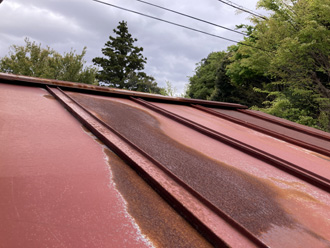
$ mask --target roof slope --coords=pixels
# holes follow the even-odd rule
[[[18,224],[29,212],[41,213],[27,219],[35,223],[35,234],[40,233],[39,226],[43,223],[55,233],[54,243],[91,245],[95,236],[100,244],[93,247],[106,247],[111,242],[122,242],[127,238],[132,246],[155,245],[169,247],[174,245],[167,242],[174,237],[176,246],[202,247],[209,245],[193,229],[161,203],[150,198],[152,191],[145,189],[137,192],[141,183],[124,173],[127,164],[201,234],[214,246],[251,247],[326,247],[330,245],[330,134],[293,123],[265,114],[249,110],[243,105],[166,97],[59,81],[39,79],[5,74],[0,74],[1,115],[3,140],[8,144],[1,154],[0,178],[4,185],[3,191],[8,197],[2,212],[13,216],[6,221],[13,228],[6,231],[6,236],[28,233],[25,227]],[[104,167],[104,154],[97,149],[98,145],[79,127],[79,122],[104,144],[109,167]],[[90,227],[99,226],[92,232],[87,231],[84,239],[76,239],[75,228],[82,228],[84,219]],[[15,184],[24,182],[37,185],[28,189],[31,199],[25,198]],[[115,223],[113,233],[126,226],[116,240],[110,241],[112,233],[107,231],[109,223]],[[151,205],[157,213],[166,208],[166,213],[149,216]],[[45,206],[55,200],[58,204],[45,213]],[[54,226],[66,223],[67,235]],[[74,216],[75,227],[70,226],[67,219]],[[0,236],[7,243],[20,241]],[[52,95],[56,101],[44,97],[40,92]],[[78,203],[82,212],[71,213]],[[35,239],[21,235],[21,242]],[[121,209],[127,209],[126,215],[120,218]],[[79,193],[80,189],[87,194],[85,200]],[[50,232],[42,232],[45,238],[51,236]],[[98,207],[90,205],[90,196]],[[53,222],[59,216],[55,223],[47,223],[49,216]],[[181,226],[180,232],[174,230],[177,225]],[[57,187],[47,185],[48,180]],[[164,226],[154,223],[169,223]],[[113,199],[124,199],[124,203]],[[73,198],[64,200],[63,196]],[[148,207],[140,205],[147,202]]]

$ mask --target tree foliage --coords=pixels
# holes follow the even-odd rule
[[[203,99],[209,99],[215,89],[215,87],[217,76],[217,72],[220,65],[226,54],[225,52],[214,52],[209,54],[207,58],[198,63],[195,71],[195,75],[189,78],[190,83],[187,94],[192,98]]]
[[[75,51],[71,51],[62,55],[49,47],[43,48],[35,42],[31,42],[28,38],[25,38],[25,46],[20,46],[14,45],[10,47],[9,55],[0,59],[0,71],[3,72],[36,77],[61,80],[76,82],[88,83],[90,84],[95,82],[96,69],[92,67],[84,67],[85,62],[83,59],[86,53],[86,46],[83,50],[81,54],[76,54]]]
[[[97,77],[102,83],[111,87],[154,93],[160,93],[160,89],[155,81],[153,77],[146,75],[143,70],[147,59],[142,55],[143,48],[141,47],[133,46],[137,39],[132,37],[132,36],[128,31],[127,23],[123,20],[113,31],[116,35],[115,37],[109,36],[109,41],[105,42],[105,46],[102,50],[104,57],[97,57],[93,59],[94,64],[100,67]]]
[[[174,97],[175,96],[177,91],[176,87],[173,86],[171,82],[167,81],[164,83],[166,83],[165,87],[162,87],[160,91],[160,94],[166,96]]]
[[[206,99],[217,100],[233,99],[240,103],[246,102],[250,106],[268,113],[303,124],[330,131],[330,0],[260,0],[258,6],[271,12],[270,16],[266,19],[251,18],[254,24],[251,26],[241,25],[240,28],[245,28],[248,35],[242,42],[229,48],[227,54],[226,63],[223,57],[216,58],[212,63],[217,65],[215,70],[205,63],[197,67],[195,75],[190,79],[190,96]],[[196,88],[196,78],[205,82]],[[220,86],[229,86],[227,91]],[[222,70],[218,67],[223,63]],[[245,100],[240,100],[236,98],[245,98]],[[213,90],[218,88],[218,92]]]
[[[325,130],[330,131],[330,41],[330,0],[313,0],[309,1],[305,0],[295,1],[263,0],[259,2],[259,6],[267,9],[273,12],[272,16],[268,20],[261,22],[255,20],[256,25],[254,34],[257,38],[255,45],[262,48],[269,51],[262,53],[267,66],[263,69],[265,74],[272,78],[272,82],[264,87],[268,94],[268,98],[265,102],[265,106],[264,111],[299,123],[316,127]],[[250,63],[255,64],[256,58],[256,54]]]
[[[249,79],[250,83],[241,83],[242,81],[233,78],[233,74],[230,75],[228,67],[231,63],[232,52],[214,52],[209,54],[207,58],[202,60],[197,66],[194,76],[189,78],[190,83],[187,91],[187,95],[192,98],[202,99],[218,101],[238,103],[250,106],[261,106],[261,103],[264,96],[264,93],[254,91],[253,88],[256,84],[256,79],[252,77]]]

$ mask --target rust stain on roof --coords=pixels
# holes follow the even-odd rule
[[[52,164],[59,160],[66,164],[63,171],[71,171],[78,164],[66,165],[75,159],[85,165],[76,172],[73,186],[89,190],[90,198],[103,201],[109,197],[102,188],[103,183],[95,178],[103,178],[100,168],[93,168],[94,162],[87,165],[85,160],[98,162],[102,160],[96,152],[88,154],[93,145],[77,144],[80,150],[59,156],[61,140],[67,145],[83,139],[76,133],[77,121],[86,126],[85,131],[93,133],[101,145],[105,144],[118,155],[104,147],[117,189],[127,202],[128,211],[141,228],[142,232],[158,247],[209,247],[202,235],[214,246],[255,247],[330,247],[330,180],[329,153],[330,135],[319,131],[253,111],[243,110],[245,106],[233,104],[174,98],[53,80],[48,80],[0,73],[0,79],[6,84],[0,90],[3,97],[0,101],[18,115],[6,114],[9,123],[20,123],[22,131],[32,129],[31,122],[39,123],[34,137],[29,133],[23,133],[14,140],[8,132],[3,132],[9,142],[6,151],[16,143],[24,144],[33,140],[28,149],[19,151],[23,157],[38,151],[48,150],[47,156],[31,157],[25,162],[32,165],[47,158]],[[92,208],[88,200],[76,196],[68,202],[76,205],[75,199],[81,203],[82,210],[92,214],[95,218],[86,217],[92,226],[102,217],[104,226],[110,224],[106,221],[120,215],[119,205],[111,206],[113,210],[106,214],[103,210],[106,205],[99,204],[97,209]],[[46,164],[38,169],[44,173],[59,173],[58,189],[67,184],[66,175]],[[50,150],[41,142],[44,138],[55,148]],[[88,185],[76,181],[82,172]],[[12,168],[23,171],[27,169],[14,163]],[[116,239],[117,244],[124,241],[126,233]],[[126,220],[116,220],[116,224],[123,226]],[[28,106],[36,106],[30,111],[21,111]],[[73,135],[57,136],[64,131]],[[15,180],[3,182],[9,187]],[[16,96],[23,94],[26,103]],[[59,236],[65,243],[72,240]],[[51,95],[46,94],[39,88],[45,88]],[[20,156],[13,156],[14,161],[20,161]],[[13,86],[9,84],[27,85],[31,87]],[[103,227],[98,227],[98,232],[104,233]],[[57,235],[62,235],[59,229],[55,229]],[[15,216],[21,217],[20,208]],[[77,119],[74,123],[69,113]],[[74,244],[82,244],[80,238]],[[70,151],[76,147],[66,146]],[[48,236],[42,232],[43,240]],[[92,241],[88,235],[88,245]],[[14,202],[6,201],[8,206]],[[98,199],[100,191],[103,197]],[[103,242],[110,236],[104,236]],[[2,125],[7,129],[12,126]],[[74,234],[70,229],[69,236]],[[63,111],[64,106],[69,112]]]
[[[213,202],[218,207],[225,210],[227,213],[254,233],[257,234],[264,232],[272,225],[291,225],[292,220],[286,214],[278,205],[274,199],[276,194],[258,179],[227,165],[215,161],[174,141],[161,131],[159,122],[152,116],[146,112],[136,108],[120,103],[88,96],[81,96],[76,94],[72,94],[73,98],[94,112],[110,125],[157,160],[186,181],[193,187]]]
[[[328,242],[306,227],[301,227],[301,223],[297,221],[294,215],[286,211],[278,201],[284,195],[290,195],[294,199],[303,197],[310,200],[315,198],[305,193],[298,190],[284,191],[268,182],[231,166],[219,162],[175,141],[166,135],[161,129],[159,120],[146,111],[134,107],[114,100],[76,94],[70,94],[73,98],[97,115],[117,131],[123,135],[173,172],[217,206],[257,236],[270,232],[274,226],[288,228],[316,237],[320,242]]]
[[[174,210],[130,167],[108,148],[84,126],[82,126],[83,130],[91,136],[92,136],[95,141],[104,147],[103,150],[107,157],[107,162],[111,170],[111,179],[114,183],[118,191],[124,199],[127,205],[127,211],[138,225],[143,235],[150,240],[154,246],[159,247],[213,247],[205,239]]]
[[[52,95],[48,94],[47,94],[43,95],[43,96],[48,99],[55,100],[55,99]]]
[[[109,159],[109,165],[113,173],[113,178],[117,188],[127,202],[128,206],[128,212],[132,215],[144,234],[158,247],[212,247],[207,241],[180,216],[148,185],[133,170],[113,153],[107,149],[105,151]]]

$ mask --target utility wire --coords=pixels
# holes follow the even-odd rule
[[[220,36],[214,34],[208,33],[204,31],[193,28],[176,23],[162,19],[139,12],[131,10],[121,7],[108,3],[98,0],[91,0],[93,1],[110,6],[116,8],[133,13],[146,17],[160,21],[177,26],[194,31],[222,39],[236,43],[238,43],[240,42],[230,39]]]
[[[135,11],[128,9],[115,5],[105,2],[98,0],[93,0],[91,1],[97,2],[101,4],[107,5],[112,7],[136,14],[153,19],[166,23],[176,26],[180,27],[193,31],[197,32],[214,37],[225,40],[242,45],[247,46],[258,49],[259,50],[266,51],[266,50],[250,45],[234,40],[220,36],[213,34],[200,30],[186,26],[176,23],[162,19]]]
[[[154,4],[145,1],[139,0],[135,0],[137,1],[148,5],[162,9],[173,13],[187,17],[192,19],[197,20],[201,22],[203,22],[217,27],[228,30],[232,32],[233,32],[247,36],[248,35],[242,32],[219,25],[202,19],[194,17],[190,15],[186,14],[173,10],[167,8]]]
[[[262,15],[255,11],[245,7],[241,5],[240,5],[228,0],[225,0],[226,2],[239,7],[243,9],[247,10],[257,15],[263,16]]]
[[[239,7],[236,3],[235,6],[233,2],[228,2],[221,0],[217,0],[220,2],[232,7],[240,10],[247,13],[251,14],[255,16],[263,19],[266,20],[267,18],[259,14],[253,13],[253,12],[246,9],[242,7]]]

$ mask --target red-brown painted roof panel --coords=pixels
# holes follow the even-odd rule
[[[1,243],[7,247],[44,247],[48,246],[69,247],[107,247],[109,243],[117,247],[129,246],[134,247],[148,247],[147,241],[141,234],[135,223],[125,212],[125,203],[111,182],[111,173],[104,158],[103,149],[89,135],[85,133],[80,124],[74,119],[53,99],[47,98],[48,93],[39,88],[4,85],[2,83],[0,92],[2,128],[1,135],[1,197]],[[125,233],[131,234],[122,238]]]
[[[0,74],[0,96],[1,138],[6,145],[0,152],[0,191],[5,197],[0,210],[1,217],[7,228],[0,229],[0,239],[5,246],[26,247],[44,246],[105,247],[155,246],[162,247],[209,247],[209,243],[196,232],[193,227],[215,246],[248,247],[328,247],[330,243],[330,158],[327,154],[328,134],[262,114],[264,120],[250,114],[240,105],[170,98],[56,81]],[[160,199],[158,193],[166,202]]]
[[[245,126],[241,125],[219,117],[217,118],[208,113],[202,111],[191,107],[170,104],[160,103],[154,103],[154,105],[159,106],[165,109],[195,122],[206,127],[236,139],[273,155],[280,158],[293,163],[301,167],[309,170],[330,180],[330,167],[329,160],[324,156],[284,141],[254,130]],[[321,139],[313,138],[317,140],[323,145],[324,144],[327,148],[327,141]],[[221,109],[221,111],[238,112],[234,110],[225,110]],[[292,135],[298,131],[292,131]],[[309,136],[305,139],[308,140]],[[312,163],[314,166],[310,166]]]
[[[128,206],[126,201],[116,187],[112,172],[106,160],[117,161],[122,168],[126,165],[117,158],[101,145],[52,97],[44,89],[12,85],[0,84],[1,141],[0,158],[0,190],[1,194],[0,213],[1,224],[0,231],[0,242],[5,247],[151,247],[169,236],[178,243],[189,244],[194,247],[209,246],[196,232],[189,229],[183,221],[165,207],[157,207],[153,206],[154,210],[145,206],[139,207],[148,210],[148,222],[157,233],[164,232],[153,242],[150,238],[149,231],[142,230],[127,210]],[[167,217],[175,221],[170,226],[164,225],[163,229],[154,224],[165,220],[161,218],[165,211]],[[176,225],[182,228],[179,232],[171,229],[172,225]],[[153,211],[163,211],[155,216]],[[155,201],[155,196],[148,201]],[[138,192],[141,198],[145,195]]]
[[[291,232],[282,232],[282,238],[288,240],[294,235],[298,237],[303,236],[307,238],[294,241],[297,247],[304,245],[307,241],[312,246],[323,243],[312,237],[318,233],[322,233],[327,236],[322,226],[302,221],[312,217],[315,223],[320,223],[329,217],[328,210],[330,199],[328,194],[307,183],[244,153],[206,137],[146,108],[128,100],[105,97],[99,97],[77,94],[70,94],[72,98],[85,107],[112,127],[117,131],[171,171],[218,208],[222,210],[254,235],[260,238],[266,245],[277,246],[276,242],[270,240],[274,229],[284,230],[289,228]],[[184,113],[193,113],[198,110],[183,106],[169,105],[167,109],[193,121],[193,116],[188,116]],[[310,212],[316,205],[308,201],[296,202],[302,195],[308,196],[309,200],[322,198],[318,211]],[[292,162],[299,162],[303,153],[293,156]],[[316,159],[316,163],[324,163],[319,166],[329,166],[320,158],[309,156]],[[222,124],[227,131],[235,127],[228,125]],[[291,212],[292,205],[296,207],[297,211]],[[250,134],[244,142],[253,139]],[[153,103],[166,108],[165,104]],[[244,132],[240,132],[239,137],[245,136]],[[226,134],[234,136],[235,131]],[[214,117],[213,122],[220,125]],[[183,111],[174,111],[174,107]],[[200,120],[205,119],[199,116]]]
[[[321,134],[326,138],[320,139],[319,137],[312,135],[307,132],[308,128],[304,132],[280,125],[276,122],[267,121],[263,119],[257,118],[256,116],[250,115],[251,111],[232,111],[224,109],[215,109],[215,111],[219,112],[244,121],[248,123],[254,124],[258,126],[281,134],[298,140],[307,142],[314,145],[327,148],[330,150],[330,135],[324,132]],[[300,126],[296,125],[297,129]],[[317,133],[319,132],[314,132]]]

